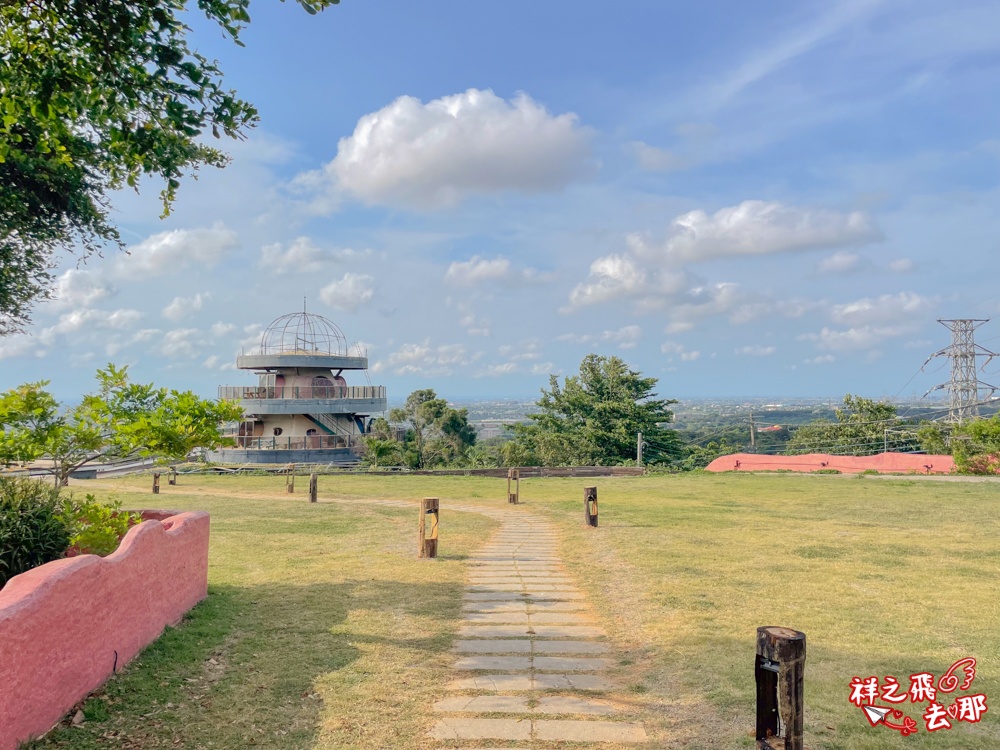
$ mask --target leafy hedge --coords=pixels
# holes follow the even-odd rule
[[[89,554],[107,555],[115,550],[129,527],[141,521],[140,514],[122,512],[120,502],[102,504],[89,494],[82,500],[65,496],[56,488],[33,479],[0,477],[0,589],[11,578],[30,569],[68,555]]]

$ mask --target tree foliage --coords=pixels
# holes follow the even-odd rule
[[[403,447],[403,459],[412,468],[427,468],[437,465],[452,463],[464,458],[467,449],[475,444],[476,433],[469,423],[467,409],[456,409],[449,407],[446,400],[438,398],[433,388],[413,391],[408,397],[403,407],[391,410],[390,421],[409,424]]]
[[[223,167],[228,158],[219,150],[204,143],[204,135],[240,137],[259,120],[255,107],[224,88],[220,68],[188,45],[189,28],[183,21],[184,14],[196,8],[239,45],[241,31],[249,21],[249,0],[100,0],[33,0],[29,2],[0,2],[0,334],[20,329],[27,322],[32,301],[49,293],[54,250],[81,248],[84,257],[109,243],[121,246],[119,234],[109,218],[108,193],[125,185],[137,188],[143,175],[161,179],[164,214],[168,213],[182,179],[204,165]],[[312,14],[340,0],[296,0]]]
[[[74,470],[96,459],[160,456],[179,460],[198,447],[213,448],[223,443],[221,428],[222,422],[240,419],[243,411],[236,403],[203,400],[189,390],[183,392],[130,382],[126,367],[118,368],[111,364],[97,372],[98,392],[84,396],[79,405],[65,410],[45,388],[47,381],[25,384],[0,394],[0,462],[29,462],[44,458],[50,459],[57,486],[63,484]]]
[[[514,426],[515,445],[528,460],[523,462],[544,465],[617,465],[636,460],[637,435],[641,431],[651,448],[650,460],[663,459],[679,453],[679,440],[674,432],[661,426],[671,421],[673,415],[669,408],[676,400],[654,398],[657,378],[648,378],[631,369],[620,358],[588,354],[581,363],[579,375],[566,377],[561,387],[556,376],[551,376],[549,390],[542,389],[542,397],[535,403],[541,411],[528,415],[531,424]]]
[[[913,433],[902,437],[894,435],[888,440],[887,430],[899,429],[909,424],[897,416],[897,407],[891,404],[848,394],[843,398],[843,406],[835,411],[837,422],[819,421],[797,428],[787,445],[787,454],[824,453],[843,455],[873,455],[883,452],[888,441],[896,451],[913,451],[919,449],[919,442]]]
[[[927,452],[941,454],[952,454],[960,472],[975,474],[1000,474],[1000,412],[987,419],[978,419],[962,424],[925,423],[920,429],[919,433],[922,445]]]

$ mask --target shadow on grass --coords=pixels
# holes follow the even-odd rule
[[[207,599],[192,610],[177,627],[170,628],[81,707],[87,720],[81,727],[69,727],[69,719],[44,738],[25,747],[41,748],[144,748],[260,747],[311,748],[316,744],[324,706],[318,685],[391,680],[392,675],[368,670],[337,676],[359,659],[366,648],[394,650],[411,662],[446,651],[453,638],[452,630],[460,614],[462,584],[429,581],[416,583],[380,580],[348,580],[344,582],[253,586],[213,585]],[[425,618],[422,632],[394,629],[400,619]],[[427,636],[426,619],[442,623]],[[386,684],[384,693],[391,696],[392,688]]]

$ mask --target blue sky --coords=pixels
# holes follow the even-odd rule
[[[66,399],[90,389],[94,369],[108,361],[130,365],[137,378],[212,395],[217,384],[249,382],[233,368],[237,352],[253,349],[268,322],[303,305],[331,319],[370,355],[372,381],[387,384],[392,400],[427,386],[450,398],[535,396],[551,374],[571,374],[587,352],[620,355],[635,368],[659,378],[662,396],[889,396],[921,393],[947,377],[947,369],[914,375],[927,356],[949,342],[936,318],[1000,318],[995,262],[1000,236],[1000,6],[986,1],[665,2],[364,2],[348,0],[312,18],[294,4],[256,0],[242,50],[200,19],[192,18],[194,46],[220,61],[228,83],[260,108],[262,121],[245,142],[226,144],[233,163],[185,183],[172,216],[160,221],[156,184],[116,196],[115,212],[132,254],[61,263],[57,299],[39,306],[29,335],[0,339],[1,387],[44,378]],[[1000,319],[979,329],[979,342],[1000,349]],[[983,379],[1000,380],[993,362]]]

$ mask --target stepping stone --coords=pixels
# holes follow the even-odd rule
[[[553,612],[559,612],[578,611],[586,608],[586,605],[580,602],[566,602],[540,601],[529,604],[530,608],[536,612],[540,611]]]
[[[513,696],[478,696],[474,697],[457,697],[447,698],[437,702],[433,705],[433,710],[440,712],[492,712],[525,713],[529,712],[528,698]]]
[[[569,641],[561,640],[549,641],[537,640],[529,642],[533,645],[533,652],[550,654],[555,653],[596,654],[605,653],[609,650],[606,643],[591,641]],[[519,643],[524,641],[509,641],[513,643]]]
[[[539,699],[538,703],[534,711],[538,713],[553,714],[580,714],[607,715],[615,712],[615,708],[610,704],[577,697],[565,696],[547,696]]]
[[[521,612],[500,612],[480,613],[474,612],[465,614],[462,622],[469,623],[502,624],[502,623],[519,624],[527,626],[529,622],[529,616],[525,610]]]
[[[466,603],[463,607],[464,610],[470,612],[490,613],[507,612],[515,612],[523,614],[527,614],[528,604],[524,599],[519,601],[481,602]]]
[[[503,675],[485,675],[454,680],[445,687],[449,690],[481,690],[501,692],[520,691],[528,691],[533,689],[534,682],[530,674],[507,674]]]
[[[598,671],[608,668],[612,663],[612,659],[599,658],[561,657],[545,656],[536,656],[532,661],[533,668],[537,670],[570,672],[571,671]]]
[[[594,626],[550,625],[538,625],[533,627],[534,633],[537,637],[558,638],[571,638],[575,639],[600,637],[606,635],[605,631],[601,628]]]
[[[526,720],[508,719],[447,718],[439,720],[431,731],[431,737],[444,740],[483,739],[522,740],[531,740],[532,723]]]
[[[641,724],[600,721],[566,720],[537,720],[532,722],[536,740],[542,741],[558,741],[636,743],[647,741],[647,736]]]
[[[579,624],[592,622],[594,619],[588,616],[575,613],[557,612],[535,612],[530,615],[530,622],[534,624]]]
[[[607,691],[612,689],[612,683],[606,678],[600,675],[582,674],[535,674],[533,682],[535,689],[578,690],[588,690]]]
[[[531,669],[531,658],[526,656],[471,656],[458,659],[453,668],[457,670],[483,670],[518,671]]]
[[[462,599],[473,602],[482,601],[526,601],[524,597],[519,593],[515,592],[478,592],[474,593],[466,593]]]
[[[462,653],[488,653],[492,654],[515,653],[529,654],[532,650],[532,642],[528,640],[459,640],[453,650]]]

